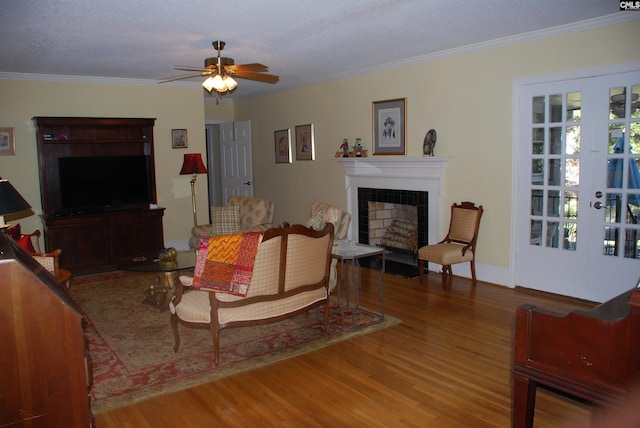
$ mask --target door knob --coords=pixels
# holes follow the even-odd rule
[[[252,182],[248,181],[242,184],[246,185],[250,185],[251,183]]]
[[[599,202],[595,202],[593,206],[594,206],[595,209],[600,209],[604,206],[603,205],[602,203],[598,201]]]

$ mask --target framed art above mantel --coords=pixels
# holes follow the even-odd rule
[[[406,155],[406,98],[400,98],[389,100],[373,102],[372,107],[373,139],[373,155]]]

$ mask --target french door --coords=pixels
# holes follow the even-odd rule
[[[516,285],[596,301],[604,301],[636,285],[640,274],[640,121],[640,70],[628,72],[576,79],[524,85],[517,88],[517,112],[515,133],[516,197],[516,238],[515,277]]]

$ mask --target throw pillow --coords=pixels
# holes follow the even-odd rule
[[[16,239],[17,244],[24,249],[27,253],[32,254],[36,252],[32,244],[30,237],[30,235],[24,235],[17,240]]]
[[[7,232],[16,242],[22,236],[20,223],[16,225],[11,227],[7,228]]]
[[[313,229],[317,231],[322,230],[325,226],[326,223],[324,221],[322,212],[318,212],[317,214],[312,217],[306,222],[305,226],[309,228]]]
[[[225,207],[211,207],[212,223],[212,236],[236,233],[240,230],[239,213],[239,206],[227,206]]]

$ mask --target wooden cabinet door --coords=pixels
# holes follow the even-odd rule
[[[158,252],[163,248],[164,244],[162,222],[162,210],[153,210],[134,215],[123,215],[113,219],[109,225],[110,259],[118,263],[129,262],[135,257],[144,256],[157,256]]]

